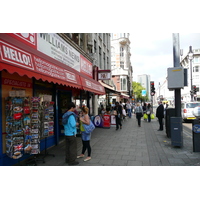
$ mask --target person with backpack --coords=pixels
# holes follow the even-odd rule
[[[77,165],[80,163],[76,161],[77,155],[77,140],[76,142],[77,127],[78,123],[76,121],[77,116],[76,115],[74,111],[75,111],[75,104],[72,102],[70,102],[67,107],[67,111],[68,110],[62,117],[62,123],[64,127],[65,141],[66,149],[65,158],[65,162],[69,164],[70,165]]]

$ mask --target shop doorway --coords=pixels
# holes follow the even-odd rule
[[[58,124],[59,122],[58,131],[58,139],[60,142],[63,138],[64,140],[64,128],[62,124],[62,118],[63,114],[67,111],[67,105],[70,101],[71,103],[72,96],[72,92],[70,91],[62,90],[58,90],[58,120],[59,118]]]

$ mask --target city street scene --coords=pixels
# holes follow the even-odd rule
[[[132,33],[0,33],[0,70],[1,88],[0,93],[1,97],[0,126],[0,166],[196,166],[200,165],[200,95],[199,91],[200,83],[200,58],[199,33],[183,34],[175,33],[159,35],[150,35],[144,39],[142,34]],[[146,49],[142,47],[145,41]],[[143,43],[139,42],[142,37]]]

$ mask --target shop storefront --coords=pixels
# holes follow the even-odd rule
[[[92,65],[89,66],[90,62],[56,35],[53,34],[48,37],[55,37],[53,41],[58,43],[51,44],[50,39],[43,40],[40,34],[29,34],[29,38],[19,34],[0,34],[0,104],[1,108],[0,115],[0,166],[8,166],[16,164],[19,160],[23,160],[34,154],[38,154],[45,149],[58,144],[63,135],[63,127],[61,122],[62,114],[66,111],[67,102],[74,101],[78,107],[84,102],[89,107],[93,108],[92,97],[97,94],[104,94],[105,90],[98,82],[92,79]],[[71,53],[71,59],[64,57],[59,51],[67,53],[67,51]],[[90,69],[86,74],[84,72],[88,66]],[[60,62],[61,57],[66,62]]]

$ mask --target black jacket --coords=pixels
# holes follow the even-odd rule
[[[117,113],[118,114],[122,115],[122,106],[120,105],[116,105],[114,108],[115,111],[116,109]]]
[[[163,104],[161,104],[157,107],[156,112],[156,117],[159,118],[164,118],[164,108]]]

